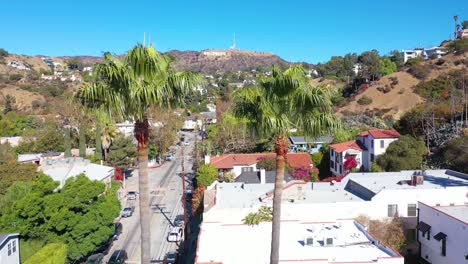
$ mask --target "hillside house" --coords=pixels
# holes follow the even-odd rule
[[[218,169],[220,176],[227,172],[233,173],[237,177],[244,172],[255,172],[259,171],[257,164],[260,160],[265,159],[276,159],[276,153],[253,153],[251,154],[227,154],[219,156],[209,157],[211,156],[205,156],[205,164],[211,164]],[[306,167],[308,168],[313,166],[313,163],[308,153],[288,153],[286,156],[286,161],[290,167],[295,168]]]
[[[21,62],[20,61],[12,60],[14,61],[10,61],[7,63],[7,67],[8,66],[15,68],[19,70],[30,70],[30,68]]]
[[[115,172],[113,167],[105,166],[97,164],[91,163],[90,160],[85,159],[77,157],[75,158],[66,158],[54,160],[48,160],[41,164],[39,168],[43,173],[50,176],[54,180],[60,182],[59,188],[63,187],[68,179],[83,173],[91,180],[95,180],[104,182],[109,188]]]
[[[410,50],[402,50],[401,54],[403,57],[404,64],[405,63],[410,59],[420,57],[426,60],[434,58],[439,58],[445,55],[446,55],[446,51],[444,47],[442,47],[435,46],[435,47],[421,49],[423,48],[421,48]]]
[[[12,233],[8,234],[0,234],[0,263],[5,264],[19,264],[21,263],[20,258],[20,253],[19,255],[20,250],[19,235],[18,233]]]
[[[420,258],[432,264],[459,264],[468,262],[468,250],[467,246],[468,238],[468,204],[461,205],[431,206],[419,201],[418,206],[419,210],[416,240],[420,243]]]
[[[11,147],[16,147],[24,140],[23,137],[19,136],[14,136],[16,137],[1,137],[0,140],[0,144],[10,144]]]
[[[379,155],[384,154],[390,143],[391,143],[399,139],[400,134],[395,130],[371,129],[373,130],[364,131],[358,134],[358,139],[351,141],[334,144],[330,145],[330,170],[334,176],[340,176],[346,172],[345,163],[348,159],[353,158],[357,161],[357,166],[355,169],[362,171],[369,171],[372,164]]]
[[[310,139],[306,138],[303,136],[290,136],[289,138],[290,148],[289,146],[289,151],[294,153],[299,152],[307,152],[312,154],[318,152],[323,148],[325,144],[329,144],[333,141],[333,137],[324,136],[318,137],[314,139]]]
[[[194,131],[194,130],[202,128],[203,124],[202,120],[201,120],[196,117],[192,116],[188,116],[184,121],[183,125],[182,130],[187,131]]]
[[[217,120],[217,116],[216,112],[201,112],[200,115],[201,120],[203,125],[216,124]]]

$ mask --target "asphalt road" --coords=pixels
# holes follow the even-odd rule
[[[160,167],[149,170],[151,199],[150,201],[152,213],[151,226],[151,255],[153,263],[162,263],[167,253],[177,251],[179,244],[167,241],[167,235],[176,216],[183,215],[182,192],[182,180],[180,176],[181,170],[181,148],[177,147],[174,160],[165,163]],[[128,201],[123,198],[122,203],[123,207],[131,206],[135,206],[135,211],[133,216],[119,220],[123,225],[122,233],[112,246],[104,259],[106,262],[115,250],[124,249],[128,255],[128,259],[126,263],[140,263],[140,239],[139,216],[139,200],[133,201]],[[185,172],[191,172],[192,165],[191,158],[191,153],[193,149],[194,139],[194,135],[186,133],[186,139],[190,139],[190,146],[184,146],[185,166]],[[135,170],[132,177],[126,178],[124,194],[130,191],[138,191],[138,171]]]

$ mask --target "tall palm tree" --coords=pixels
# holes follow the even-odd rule
[[[171,66],[171,59],[159,53],[151,46],[137,45],[127,53],[126,58],[120,59],[108,53],[104,53],[104,62],[95,66],[95,82],[85,86],[76,94],[76,98],[85,106],[91,108],[104,108],[113,118],[121,120],[133,120],[135,124],[134,135],[138,143],[139,181],[140,203],[141,250],[141,263],[150,263],[150,220],[148,180],[148,148],[149,134],[148,109],[153,106],[169,108],[182,104],[185,97],[194,87],[202,83],[202,78],[198,75],[186,72],[175,72]]]
[[[271,245],[270,264],[276,264],[279,260],[279,246],[280,234],[281,200],[284,177],[285,160],[288,149],[288,140],[287,136],[292,128],[302,129],[305,135],[311,137],[331,133],[340,127],[340,123],[333,113],[333,106],[330,91],[323,87],[312,87],[305,74],[304,69],[300,66],[294,66],[283,72],[276,67],[272,67],[272,75],[260,81],[259,86],[240,90],[234,92],[234,113],[236,117],[248,120],[248,126],[256,132],[262,135],[273,135],[275,139],[276,165],[276,175],[273,202],[272,236]]]

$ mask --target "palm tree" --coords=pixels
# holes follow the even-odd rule
[[[95,66],[95,81],[83,87],[76,95],[81,104],[89,108],[104,108],[114,119],[125,120],[133,120],[135,124],[134,135],[138,143],[139,181],[140,205],[141,251],[141,263],[150,263],[150,220],[148,180],[148,148],[149,134],[148,109],[153,106],[169,108],[182,104],[185,97],[195,86],[201,84],[201,76],[186,72],[175,72],[171,66],[171,60],[158,52],[151,46],[137,45],[127,53],[126,58],[120,59],[108,53],[104,53],[104,62]]]
[[[272,67],[272,75],[260,81],[258,86],[237,91],[234,95],[234,113],[236,117],[247,121],[248,126],[259,135],[273,135],[275,139],[276,165],[276,175],[273,202],[272,236],[271,245],[270,264],[277,264],[279,260],[280,221],[281,213],[281,199],[283,187],[285,162],[286,155],[288,151],[288,141],[287,136],[292,128],[302,129],[306,136],[312,137],[333,132],[340,127],[340,123],[333,113],[333,106],[330,91],[323,87],[311,87],[304,70],[301,66],[294,66],[283,72],[276,67]]]

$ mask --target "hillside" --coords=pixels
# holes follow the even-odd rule
[[[386,116],[390,116],[397,119],[404,113],[425,100],[421,96],[415,93],[414,87],[422,81],[409,74],[405,68],[404,70],[383,77],[364,91],[358,94],[346,105],[338,109],[338,113],[343,114],[365,114],[380,113]],[[466,61],[468,57],[466,53],[458,56],[450,54],[439,59],[428,60],[422,63],[423,66],[430,70],[428,76],[424,81],[428,81],[454,70],[466,69],[466,65],[459,61]],[[372,103],[365,105],[359,104],[358,101],[364,97],[370,98]],[[439,65],[442,61],[444,63]]]
[[[184,70],[207,73],[218,73],[243,71],[260,68],[267,68],[273,65],[282,65],[286,66],[291,64],[274,54],[267,52],[258,52],[238,50],[205,50],[200,52],[194,51],[183,51],[173,50],[165,53],[175,58],[175,67],[180,70]]]

